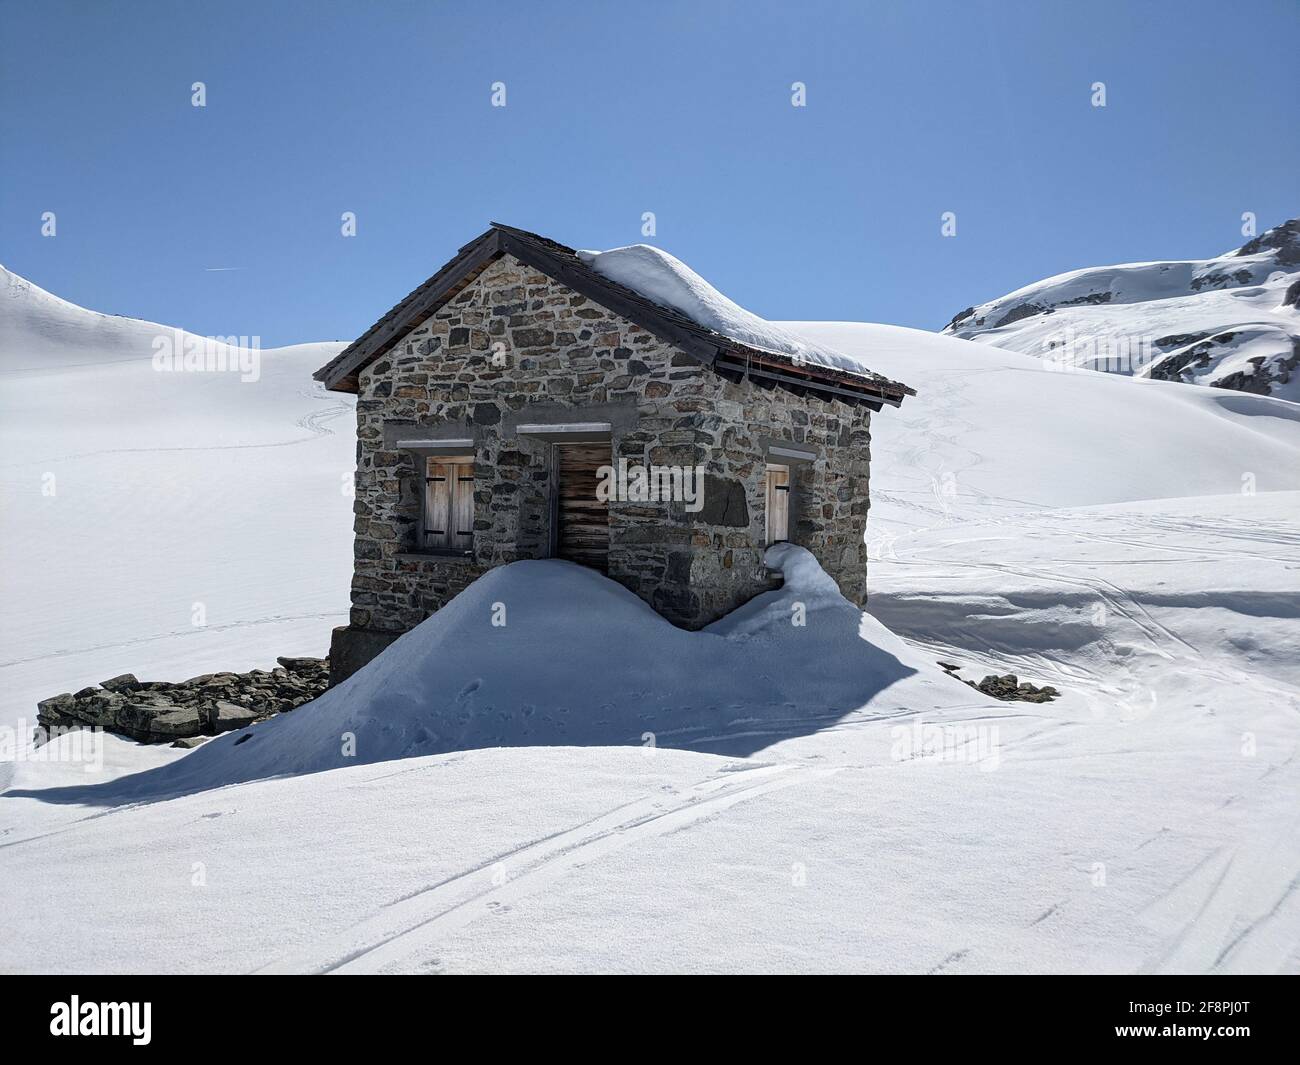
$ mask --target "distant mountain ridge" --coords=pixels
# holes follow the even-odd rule
[[[943,333],[1039,357],[1062,369],[1082,368],[1231,389],[1300,402],[1300,217],[1266,231],[1236,249],[1206,260],[1134,263],[1084,269],[1057,275],[958,313]]]

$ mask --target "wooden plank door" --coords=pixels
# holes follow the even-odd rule
[[[787,541],[789,536],[790,469],[787,465],[767,464],[765,477],[766,539],[768,544]]]
[[[609,521],[608,504],[597,499],[598,473],[600,466],[612,465],[610,442],[555,444],[556,495],[556,556],[607,572],[609,541]]]

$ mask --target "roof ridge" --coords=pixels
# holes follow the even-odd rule
[[[508,253],[673,344],[710,366],[722,355],[745,357],[746,374],[752,356],[775,361],[779,372],[762,374],[784,386],[818,391],[817,381],[835,382],[850,389],[823,386],[848,398],[858,393],[864,401],[897,404],[916,390],[863,367],[853,370],[826,365],[732,338],[604,275],[582,260],[573,248],[532,232],[491,220],[487,231],[463,246],[438,272],[414,289],[314,376],[329,388],[355,385],[358,371],[388,350],[408,330],[417,326],[474,279],[490,262]]]

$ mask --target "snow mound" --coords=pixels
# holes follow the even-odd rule
[[[801,361],[862,375],[871,375],[861,361],[836,350],[810,341],[743,308],[717,290],[688,266],[667,252],[649,245],[639,244],[603,251],[582,250],[577,252],[579,258],[605,277],[663,306],[676,310],[698,324],[740,343]]]
[[[1040,281],[959,313],[943,332],[1031,355],[1067,369],[1084,368],[1127,375],[1232,389],[1300,401],[1300,219],[1295,219],[1266,232],[1242,247],[1207,260],[1134,263],[1075,270]]]
[[[531,745],[592,746],[648,745],[738,755],[833,724],[896,682],[923,670],[944,682],[939,672],[844,598],[810,553],[790,544],[769,551],[768,564],[786,576],[782,589],[762,594],[703,632],[675,628],[625,588],[591,570],[563,561],[522,561],[490,571],[352,677],[310,704],[249,730],[213,739],[178,761],[99,789],[98,802],[197,791],[243,781],[470,749]],[[81,790],[75,801],[98,801]]]

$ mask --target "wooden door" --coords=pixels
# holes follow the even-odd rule
[[[768,544],[787,541],[789,536],[790,471],[788,466],[776,464],[768,464],[766,468],[765,483],[766,527],[766,540]]]
[[[606,572],[609,546],[609,522],[608,503],[597,499],[598,473],[599,467],[611,465],[611,443],[606,441],[593,443],[555,444],[556,495],[556,556]]]

